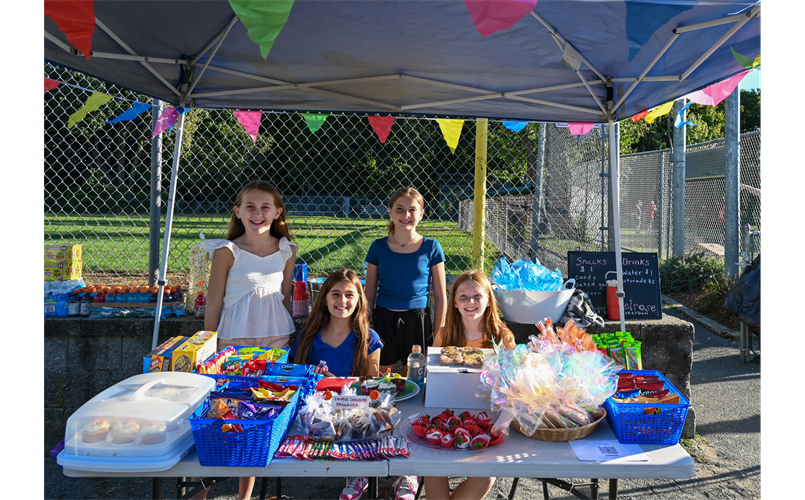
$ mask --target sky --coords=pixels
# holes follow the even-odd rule
[[[761,85],[760,78],[761,72],[760,70],[756,70],[751,72],[745,77],[741,80],[740,85],[741,90],[760,89]]]

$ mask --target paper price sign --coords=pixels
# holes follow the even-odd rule
[[[370,398],[367,396],[349,396],[337,395],[332,398],[332,407],[335,409],[353,409],[361,407],[368,407],[370,403]]]

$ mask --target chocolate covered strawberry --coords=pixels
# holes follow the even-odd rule
[[[442,433],[441,440],[441,446],[445,448],[449,448],[452,447],[455,439],[454,435],[449,433],[450,432],[444,432],[446,433]]]
[[[488,447],[491,440],[490,436],[486,434],[480,434],[472,438],[470,445],[471,449],[479,450],[484,449]]]
[[[466,429],[460,427],[455,430],[455,438],[454,443],[457,448],[464,449],[468,448],[472,437]]]
[[[427,431],[425,438],[426,440],[435,445],[441,445],[442,433],[438,429],[432,428]]]

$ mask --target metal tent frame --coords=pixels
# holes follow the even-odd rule
[[[45,17],[45,59],[185,108],[210,107],[311,111],[441,114],[482,118],[522,119],[539,122],[583,121],[608,124],[617,276],[621,329],[625,331],[619,206],[618,121],[644,109],[649,109],[742,72],[724,45],[728,41],[759,51],[759,2],[716,0],[706,5],[667,1],[648,2],[541,0],[530,15],[542,28],[541,32],[523,19],[513,27],[481,39],[471,25],[463,1],[353,2],[322,2],[298,0],[268,59],[264,61],[226,0],[213,2],[104,2],[95,4],[94,48],[89,60],[68,43],[53,21]],[[174,125],[176,136],[158,283],[157,311],[161,311],[172,225],[183,130],[183,114]],[[438,26],[440,31],[418,30],[418,38],[407,38],[404,51],[399,38],[381,39],[368,52],[348,39],[349,29],[358,30],[376,20],[380,30],[394,26],[394,34],[412,35],[402,24],[418,18],[429,26]],[[627,29],[600,29],[631,14],[650,20],[664,12],[668,22],[659,26],[638,52],[624,61],[616,52],[635,45]],[[328,33],[331,43],[300,45],[302,35]],[[365,61],[380,61],[372,49],[391,59],[385,70]],[[452,59],[429,45],[431,36],[454,54]],[[358,55],[325,52],[328,45],[351,48]],[[637,76],[617,76],[618,69],[629,74],[631,65],[643,67]],[[152,345],[157,346],[160,318],[156,313]],[[517,46],[532,49],[515,54],[514,62],[504,67]],[[478,58],[463,58],[455,51],[464,48]],[[193,18],[195,24],[188,28],[179,14]],[[581,28],[599,29],[589,36]],[[544,67],[527,68],[545,59]],[[466,82],[454,81],[459,71]],[[163,34],[174,23],[174,33]],[[161,42],[176,42],[174,48]],[[422,20],[422,12],[433,14]]]

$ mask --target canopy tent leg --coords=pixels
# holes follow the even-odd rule
[[[621,331],[625,331],[624,307],[623,300],[624,296],[623,289],[623,274],[621,244],[619,202],[619,124],[614,121],[614,117],[610,115],[608,128],[609,136],[609,145],[611,181],[613,201],[612,205],[613,217],[615,222],[614,227],[614,234],[617,281],[617,290],[616,295],[618,298]]]
[[[167,206],[164,241],[160,266],[158,285],[158,293],[152,342],[152,350],[157,348],[160,321],[163,299],[163,292],[165,284],[167,263],[172,227],[177,179],[183,132],[183,113],[179,113],[177,120],[174,125],[175,131],[173,161],[172,160],[171,176]]]
[[[476,148],[475,171],[474,207],[473,230],[473,256],[472,260],[474,269],[483,272],[484,260],[485,213],[487,151],[488,119],[479,117],[476,121]]]

